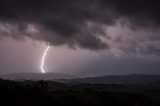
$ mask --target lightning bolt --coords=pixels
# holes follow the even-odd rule
[[[45,58],[50,47],[49,42],[48,41],[48,45],[43,54],[41,62],[41,72],[44,73],[46,72],[44,68],[44,64]]]

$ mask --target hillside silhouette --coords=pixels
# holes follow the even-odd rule
[[[93,83],[83,83],[79,84],[55,82],[56,81],[42,81],[44,80],[34,81],[29,80],[21,81],[14,81],[2,79],[0,79],[0,96],[1,104],[3,104],[6,106],[12,105],[19,106],[54,106],[52,105],[59,106],[63,105],[76,106],[88,105],[97,106],[108,106],[106,105],[113,106],[117,105],[122,106],[160,106],[160,83],[153,84],[144,84],[146,85],[140,84],[113,84]]]

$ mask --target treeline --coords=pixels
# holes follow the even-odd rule
[[[115,105],[122,106],[160,106],[160,88],[158,87],[147,86],[141,85],[130,85],[126,86],[126,85],[104,84],[66,84],[57,82],[49,81],[13,81],[0,79],[0,97],[1,103],[0,105],[7,106],[11,105],[20,106],[58,106],[62,105],[77,106],[81,106],[85,105],[92,106],[117,106]]]

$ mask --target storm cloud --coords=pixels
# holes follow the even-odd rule
[[[108,40],[112,40],[113,36],[108,34],[107,28],[115,26],[120,20],[120,24],[122,27],[124,23],[127,27],[133,31],[142,30],[147,32],[149,27],[150,28],[155,30],[159,29],[160,23],[160,15],[159,11],[160,9],[159,5],[158,0],[83,0],[85,1],[77,0],[32,0],[0,0],[0,32],[1,36],[10,36],[17,39],[22,39],[25,37],[29,37],[38,40],[48,42],[53,45],[67,45],[72,48],[80,47],[81,48],[93,50],[98,50],[109,49],[113,47],[109,42],[103,40],[102,37]],[[143,46],[136,45],[142,38],[133,37],[132,41],[132,45],[128,40],[126,36],[124,41],[124,39],[120,42],[121,46],[116,48],[124,52],[129,51],[134,52],[136,47],[136,50],[142,48],[139,52],[146,54],[152,54],[152,52],[159,55],[159,48],[151,45]],[[126,44],[127,41],[130,44]],[[130,50],[126,49],[129,48]],[[119,36],[116,37],[119,38]],[[127,35],[128,36],[132,35]]]

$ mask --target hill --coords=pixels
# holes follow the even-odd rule
[[[72,79],[77,78],[75,76],[67,74],[59,73],[44,73],[46,74],[38,73],[12,73],[8,74],[4,74],[0,75],[0,77],[4,79],[15,80],[48,80],[63,79]]]
[[[158,83],[159,85],[160,81],[160,75],[147,75],[143,74],[145,75],[140,74],[140,75],[133,74],[131,75],[111,75],[96,77],[79,78],[75,79],[59,79],[55,81],[57,81],[65,83],[71,83],[76,84],[87,83],[94,84],[98,83],[103,84],[145,84],[143,85],[148,84],[156,84]]]

